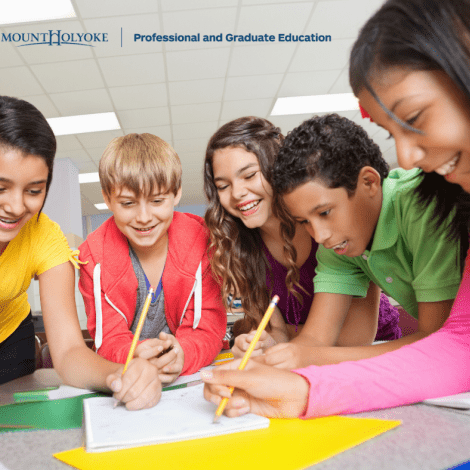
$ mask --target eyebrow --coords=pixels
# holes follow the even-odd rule
[[[330,205],[329,201],[325,203],[322,203],[315,206],[310,210],[308,211],[307,215],[310,215],[325,207]],[[303,220],[304,218],[305,217],[295,216],[293,217],[296,219],[298,219]]]
[[[238,176],[244,172],[246,170],[254,166],[257,166],[257,163],[250,163],[241,168],[236,172],[236,176]],[[221,180],[225,180],[227,178],[221,177],[216,177],[218,178],[214,178],[214,182]]]
[[[37,185],[47,183],[47,179],[45,180],[43,180],[33,181],[27,184],[30,185]],[[14,183],[14,181],[7,178],[3,177],[0,176],[0,182],[10,183]]]

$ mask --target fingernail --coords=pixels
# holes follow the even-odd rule
[[[250,412],[250,410],[249,406],[245,406],[247,407],[240,408],[238,411],[239,415],[246,414]]]
[[[117,379],[112,382],[110,387],[113,392],[119,392],[121,388],[121,380],[119,379]]]
[[[207,380],[211,380],[213,379],[213,375],[212,371],[201,371],[200,374],[201,374],[201,378]]]

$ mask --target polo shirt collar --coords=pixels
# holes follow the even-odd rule
[[[376,228],[374,233],[374,237],[371,251],[375,251],[388,249],[397,242],[398,234],[398,229],[395,211],[395,201],[396,195],[395,188],[398,178],[393,174],[384,180],[382,187],[382,194],[383,198],[382,202],[382,206]]]

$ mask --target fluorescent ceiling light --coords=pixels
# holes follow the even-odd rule
[[[104,203],[100,203],[98,204],[94,204],[95,207],[100,210],[107,210],[108,208],[106,204]]]
[[[97,172],[93,172],[95,173],[87,173],[79,174],[79,184],[86,183],[99,182],[99,173]]]
[[[70,0],[48,0],[47,2],[35,0],[17,0],[8,2],[8,5],[3,5],[0,20],[0,24],[7,24],[42,21],[77,17]]]
[[[333,94],[310,96],[306,96],[278,98],[270,115],[312,114],[313,113],[359,110],[358,100],[352,93],[344,93],[340,94]]]
[[[110,112],[104,113],[52,118],[47,119],[47,120],[56,136],[65,135],[112,130],[119,129],[121,128],[114,112]]]

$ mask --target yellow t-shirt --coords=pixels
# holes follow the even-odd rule
[[[26,223],[19,233],[8,245],[0,258],[0,342],[2,342],[14,332],[29,313],[30,309],[26,292],[33,277],[70,260],[71,252],[67,241],[58,224],[50,220],[43,212],[38,219],[36,215]]]

